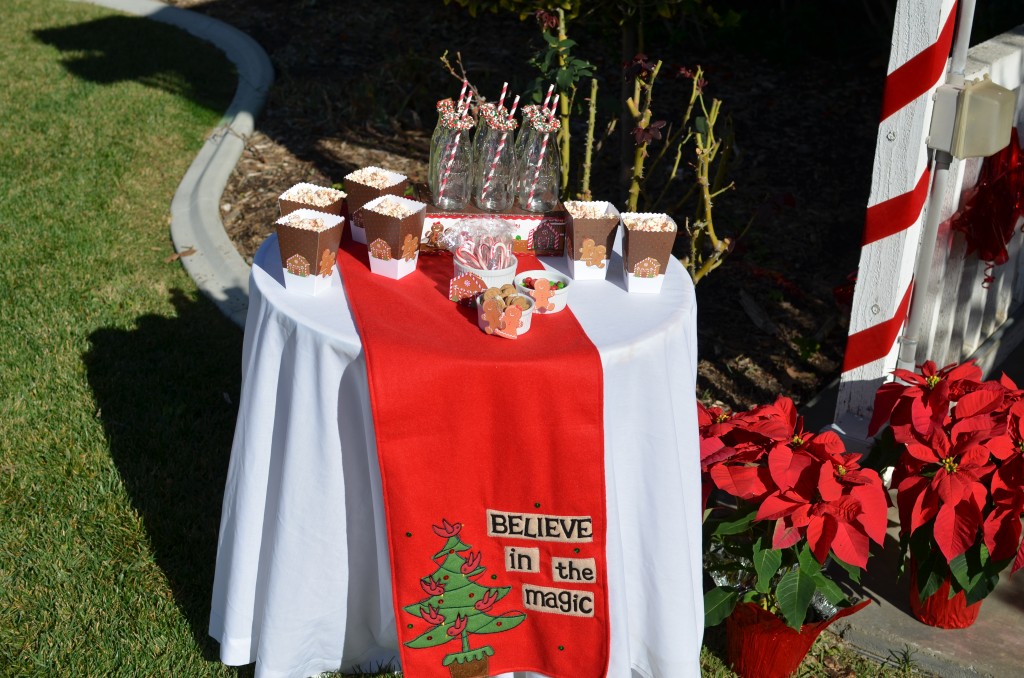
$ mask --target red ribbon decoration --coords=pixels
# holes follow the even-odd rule
[[[983,165],[977,185],[967,191],[961,208],[952,218],[951,227],[965,235],[968,254],[977,252],[979,258],[989,263],[989,268],[1006,263],[1009,257],[1006,247],[1013,235],[1018,222],[1024,215],[1024,156],[1021,152],[1017,130],[1012,128],[1010,142],[1006,148],[986,159]],[[992,281],[992,276],[986,276],[983,285],[988,286]]]

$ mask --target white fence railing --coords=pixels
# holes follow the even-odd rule
[[[944,81],[956,9],[954,0],[898,0],[882,121],[879,130],[864,240],[853,303],[846,357],[839,388],[834,426],[850,443],[865,442],[875,392],[896,366],[899,334],[906,317],[920,228],[924,218],[930,178],[926,143],[934,89]],[[947,187],[924,312],[927,324],[919,333],[917,363],[930,359],[941,365],[976,357],[986,373],[1024,339],[1024,317],[1018,321],[1013,316],[1024,309],[1024,248],[1019,227],[1008,246],[1010,261],[989,271],[991,285],[983,286],[987,264],[966,253],[964,235],[949,228],[950,217],[958,210],[963,192],[977,184],[982,159],[954,160],[948,174]],[[964,77],[969,80],[988,75],[995,83],[1017,92],[1016,126],[1024,139],[1024,29],[1024,25],[970,49]]]

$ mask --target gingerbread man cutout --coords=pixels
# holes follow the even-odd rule
[[[500,329],[500,323],[502,315],[502,310],[497,300],[491,298],[484,301],[482,305],[484,319],[488,325],[483,330],[488,334],[493,334],[496,330]]]
[[[605,245],[596,246],[593,239],[587,237],[581,245],[581,260],[585,262],[588,266],[594,266],[600,268],[605,267],[606,251]]]
[[[319,270],[319,276],[326,277],[331,275],[335,261],[335,254],[328,249],[324,249],[321,260]]]
[[[534,281],[534,288],[530,293],[534,300],[539,311],[551,311],[555,308],[554,304],[550,302],[550,298],[554,296],[556,292],[551,289],[551,281],[547,279],[541,278]]]
[[[503,315],[501,316],[500,329],[494,331],[496,335],[511,339],[516,339],[518,330],[522,323],[521,321],[522,309],[516,306],[512,305],[507,307]]]
[[[443,231],[443,227],[441,222],[435,222],[431,227],[427,240],[427,244],[432,247],[437,248],[441,247],[440,241]]]
[[[407,234],[403,242],[402,249],[402,258],[406,261],[410,261],[415,257],[418,247],[418,240],[413,234]]]

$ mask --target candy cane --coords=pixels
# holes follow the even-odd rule
[[[481,269],[485,268],[482,264],[476,253],[474,245],[472,241],[464,241],[457,249],[454,256],[466,265],[474,268]]]

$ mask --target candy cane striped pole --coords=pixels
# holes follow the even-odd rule
[[[909,310],[917,245],[929,190],[928,150],[925,141],[929,131],[933,91],[944,81],[956,23],[957,0],[899,0],[896,11],[889,66],[883,99],[874,166],[847,343],[839,389],[834,427],[847,438],[848,444],[865,443],[875,392],[895,367],[898,351],[897,338]]]

